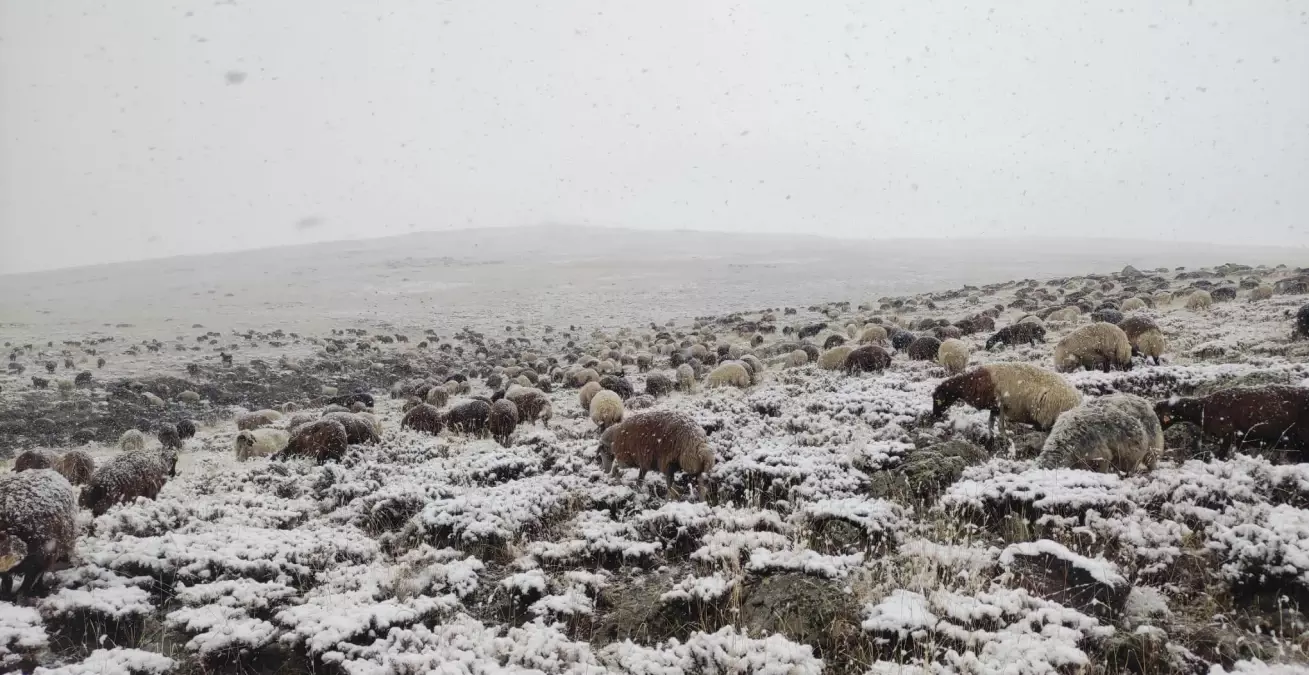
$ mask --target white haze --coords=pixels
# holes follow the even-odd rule
[[[916,0],[878,3],[726,2],[346,2],[335,0],[112,2],[0,0],[0,273],[427,230],[560,223],[636,228],[805,233],[842,237],[1088,236],[1304,246],[1309,176],[1309,4],[1304,0],[1117,2],[1018,1],[975,4]]]

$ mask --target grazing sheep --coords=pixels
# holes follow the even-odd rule
[[[960,373],[967,367],[970,355],[968,346],[960,340],[951,338],[942,342],[937,353],[937,363],[945,368],[947,374],[952,375]]]
[[[1138,297],[1132,297],[1124,301],[1120,310],[1125,313],[1127,312],[1143,310],[1147,307],[1145,301]]]
[[[1187,309],[1194,311],[1206,311],[1213,305],[1213,299],[1210,293],[1206,291],[1198,289],[1188,296],[1185,305]]]
[[[420,403],[406,412],[401,421],[401,427],[424,433],[435,435],[440,433],[443,426],[443,417],[439,409],[429,404]]]
[[[680,392],[688,393],[694,390],[696,382],[696,376],[694,368],[688,364],[681,364],[675,369],[676,381],[676,387]]]
[[[602,388],[617,393],[621,399],[626,400],[632,396],[635,392],[630,382],[624,377],[612,375],[605,375],[600,379],[599,383]]]
[[[326,419],[334,419],[341,423],[347,432],[347,441],[350,445],[375,443],[380,440],[375,428],[369,420],[351,412],[333,412],[322,415]]]
[[[1154,409],[1165,429],[1180,420],[1197,424],[1206,435],[1217,437],[1222,443],[1221,454],[1226,456],[1231,448],[1239,444],[1252,443],[1258,446],[1291,449],[1302,451],[1309,450],[1309,389],[1286,385],[1264,385],[1266,386],[1228,388],[1202,397],[1175,397],[1157,402]]]
[[[864,345],[850,352],[842,366],[846,373],[853,375],[868,372],[880,372],[889,366],[892,360],[891,356],[883,347],[876,345]]]
[[[360,412],[355,412],[355,415],[369,423],[378,439],[382,436],[383,428],[380,419],[373,413],[365,411]]]
[[[348,408],[352,408],[357,403],[362,403],[365,407],[370,409],[374,407],[375,403],[374,397],[370,393],[359,391],[332,397],[326,403],[338,405]]]
[[[285,448],[271,456],[270,460],[283,460],[293,457],[310,457],[315,459],[317,464],[322,464],[328,460],[339,461],[348,450],[348,434],[346,428],[340,421],[330,418],[321,418],[314,421],[295,428],[291,433]]]
[[[739,362],[729,361],[722,364],[710,372],[706,380],[706,386],[710,388],[727,387],[748,388],[751,384],[751,377],[746,368]]]
[[[653,372],[648,375],[646,379],[645,391],[647,395],[657,398],[670,394],[673,390],[675,386],[674,380],[665,373],[657,372]],[[589,404],[585,407],[589,412]]]
[[[957,339],[962,337],[965,333],[958,326],[938,326],[932,329],[932,336],[939,340],[943,341],[947,339]]]
[[[572,385],[579,388],[590,382],[599,382],[600,375],[594,369],[588,368],[584,368],[572,374],[570,378]]]
[[[127,452],[143,450],[145,446],[145,437],[143,433],[136,429],[129,429],[122,434],[117,443],[117,447],[121,450]]]
[[[1296,313],[1292,337],[1297,338],[1309,337],[1309,304],[1301,306]]]
[[[91,384],[92,380],[92,373],[89,371],[82,371],[74,378],[74,384],[78,386],[83,386]]]
[[[95,470],[94,460],[86,452],[79,450],[71,450],[62,454],[55,460],[54,469],[73,485],[83,485],[89,481]]]
[[[1266,284],[1261,284],[1250,291],[1249,296],[1250,302],[1256,302],[1270,299],[1273,294],[1273,286]]]
[[[179,420],[179,421],[174,425],[181,439],[184,440],[194,437],[196,433],[197,429],[194,421],[188,419]]]
[[[649,371],[653,364],[653,356],[649,353],[643,352],[636,355],[636,364],[639,372],[643,373]]]
[[[847,345],[842,345],[828,350],[823,353],[818,360],[818,365],[820,369],[827,370],[838,370],[844,367],[846,360],[850,353],[854,351],[854,347]]]
[[[439,386],[432,386],[422,398],[428,404],[438,407],[443,407],[449,403],[450,394],[447,390]]]
[[[840,335],[833,334],[828,336],[824,341],[823,345],[823,349],[828,349],[845,344],[846,338]]]
[[[485,436],[491,407],[489,402],[479,399],[472,399],[451,408],[445,417],[448,426],[452,433],[460,433],[477,437]]]
[[[798,349],[789,353],[786,357],[784,362],[784,366],[790,368],[805,366],[809,361],[809,356],[803,349]]]
[[[638,410],[647,409],[653,407],[656,402],[654,397],[647,394],[635,396],[625,402],[625,407],[629,410]]]
[[[929,336],[923,336],[916,339],[910,344],[906,350],[906,354],[911,360],[928,361],[932,361],[936,359],[941,343],[937,338]]]
[[[898,351],[902,351],[908,348],[918,338],[914,333],[898,328],[893,332],[891,332],[889,337],[892,347]]]
[[[237,461],[244,462],[252,458],[272,456],[287,446],[291,436],[289,432],[277,429],[265,428],[251,430],[240,431],[234,440],[234,451]]]
[[[1162,429],[1150,403],[1141,397],[1129,394],[1115,394],[1088,400],[1058,416],[1035,464],[1042,469],[1067,468],[1107,472],[1112,470],[1131,474],[1141,467],[1152,471],[1163,449]]]
[[[198,404],[201,400],[201,396],[196,392],[189,389],[178,394],[177,399],[183,403],[194,404]]]
[[[616,476],[621,465],[639,468],[638,484],[642,482],[647,471],[653,468],[665,474],[670,498],[676,498],[678,494],[673,478],[677,470],[691,476],[698,476],[698,497],[703,500],[706,496],[708,475],[715,466],[715,457],[703,428],[687,415],[672,411],[654,411],[632,415],[626,420],[607,429],[601,434],[599,453],[603,471]]]
[[[871,324],[864,329],[859,339],[860,344],[884,344],[888,338],[888,334],[886,328],[875,324]]]
[[[552,417],[552,405],[547,396],[539,389],[530,387],[512,386],[506,391],[506,398],[515,404],[518,414],[519,423],[535,424],[539,420],[543,425],[547,425]]]
[[[1075,323],[1081,315],[1081,309],[1075,306],[1070,306],[1052,312],[1046,316],[1045,321],[1050,322]]]
[[[49,381],[47,378],[43,378],[36,376],[32,376],[31,380],[32,382],[32,386],[37,389],[45,389],[48,387]]]
[[[1161,363],[1161,357],[1165,347],[1165,340],[1161,331],[1153,320],[1144,316],[1133,316],[1125,319],[1118,325],[1124,332],[1128,339],[1132,349],[1132,354],[1142,356],[1148,361],[1152,360],[1156,366]]]
[[[140,496],[154,501],[169,477],[176,475],[177,454],[170,450],[141,451],[119,453],[96,469],[80,497],[81,505],[90,509],[95,516],[103,515],[111,506],[120,503],[130,503]]]
[[[998,363],[980,366],[943,381],[934,392],[932,418],[939,419],[955,402],[962,401],[977,409],[990,411],[988,429],[994,429],[998,418],[1001,436],[1005,433],[1009,422],[1028,424],[1040,430],[1049,430],[1059,415],[1080,403],[1082,398],[1080,393],[1059,374],[1030,364],[1022,363]]]
[[[177,450],[183,448],[183,442],[175,426],[171,424],[165,423],[157,430],[156,435],[162,447],[172,450]]]
[[[1022,344],[1034,345],[1038,342],[1044,343],[1046,338],[1046,329],[1041,323],[1021,321],[1000,329],[987,340],[985,347],[988,351],[998,344],[1009,346],[1016,346]]]
[[[593,381],[585,384],[579,390],[579,402],[583,410],[589,412],[591,401],[597,393],[603,390],[603,388],[598,381]]]
[[[506,398],[497,401],[492,404],[488,417],[487,425],[492,437],[504,447],[510,447],[510,438],[519,421],[518,409],[514,402]]]
[[[18,472],[29,470],[52,469],[55,465],[57,457],[53,452],[46,450],[34,449],[22,452],[15,458],[12,468],[13,472]]]
[[[267,409],[241,414],[236,417],[236,423],[238,430],[251,430],[270,425],[274,422],[282,418],[282,414],[275,410]]]
[[[1071,372],[1081,367],[1090,370],[1101,370],[1107,373],[1114,369],[1123,370],[1130,370],[1132,353],[1131,344],[1123,330],[1115,325],[1102,322],[1096,322],[1079,328],[1063,338],[1055,345],[1054,356],[1055,369],[1059,372]]]
[[[624,410],[622,399],[615,393],[607,390],[603,390],[594,396],[590,405],[590,418],[601,432],[609,427],[620,422],[623,418]]]
[[[752,354],[744,354],[739,360],[742,365],[745,366],[750,375],[751,384],[758,384],[763,381],[764,375],[766,368],[762,362],[757,357]]]
[[[1102,322],[1114,324],[1116,325],[1124,319],[1123,313],[1115,309],[1107,308],[1099,309],[1091,313],[1091,318],[1093,322]]]
[[[1211,297],[1214,302],[1229,302],[1235,300],[1237,293],[1236,287],[1231,285],[1224,285],[1216,287],[1209,291]]]
[[[52,470],[37,470],[0,474],[0,596],[10,596],[13,591],[13,575],[21,575],[23,579],[17,595],[28,596],[44,591],[44,575],[61,559],[73,553],[78,529],[77,522],[76,494],[72,485],[63,476]]]

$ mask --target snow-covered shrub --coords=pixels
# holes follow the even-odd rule
[[[37,610],[0,601],[0,668],[15,668],[28,654],[47,647],[48,638],[40,615]]]
[[[39,667],[34,670],[34,675],[164,675],[174,672],[178,665],[176,661],[160,654],[138,649],[116,647],[111,649],[97,649],[79,663],[49,668]]]

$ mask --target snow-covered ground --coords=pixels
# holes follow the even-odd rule
[[[988,415],[960,405],[935,424],[924,420],[943,369],[896,354],[886,373],[859,376],[776,363],[749,389],[703,389],[659,398],[655,407],[683,411],[708,428],[717,460],[708,501],[669,501],[656,471],[638,485],[635,470],[613,483],[598,470],[595,428],[571,388],[556,383],[550,424],[519,426],[511,444],[400,429],[403,402],[374,390],[385,431],[379,444],[355,447],[340,464],[234,460],[232,407],[165,398],[168,413],[210,420],[188,444],[177,473],[156,501],[137,501],[93,519],[85,510],[76,555],[45,597],[0,604],[0,667],[49,673],[296,672],[327,666],[352,675],[499,672],[678,674],[1177,672],[1309,673],[1309,654],[1309,469],[1272,455],[1238,454],[1225,462],[1193,457],[1182,426],[1169,431],[1167,458],[1150,474],[1125,476],[1033,468],[1030,450],[1041,439],[1022,429],[996,453],[982,449]],[[1071,374],[1068,379],[1089,395],[1125,390],[1157,399],[1246,382],[1297,384],[1309,378],[1308,349],[1291,339],[1291,317],[1307,297],[1287,294],[1251,303],[1244,288],[1236,299],[1196,313],[1179,301],[1140,311],[1156,319],[1169,340],[1165,364],[1124,372]],[[468,347],[462,357],[409,341],[327,354],[324,330],[236,352],[234,369],[261,358],[269,372],[323,372],[320,363],[346,361],[360,371],[387,358],[410,360],[421,377],[439,364],[474,374],[497,367],[444,329],[441,342]],[[956,320],[1015,298],[1014,284],[919,296],[916,308],[856,304],[776,311],[778,329],[756,351],[796,339],[779,328],[827,321],[815,345],[874,316],[911,323],[927,317]],[[492,319],[484,343],[500,351],[503,336],[527,338],[540,358],[564,355],[570,339],[586,354],[650,351],[655,330],[643,320],[574,332],[539,306],[530,321]],[[1050,323],[1048,344],[986,352],[986,332],[965,336],[975,364],[1017,359],[1049,366],[1052,346],[1073,324]],[[748,347],[749,336],[684,315],[662,330]],[[1119,298],[1127,281],[1075,278],[1040,285],[1056,295],[1092,286],[1092,297]],[[96,379],[151,378],[150,363],[171,351],[143,352]],[[98,387],[42,395],[42,405],[101,406],[106,394]],[[1286,278],[1288,270],[1234,270],[1228,280]],[[197,389],[222,367],[207,342]],[[628,364],[624,375],[642,392],[647,374]],[[190,353],[178,352],[165,370],[179,374]],[[758,320],[760,306],[735,305],[744,320]],[[1013,323],[1025,312],[1006,307],[996,325]],[[94,443],[86,447],[100,461],[116,451]],[[471,395],[492,393],[481,377],[473,377]],[[1159,272],[1174,290],[1192,282]],[[656,354],[655,370],[669,371],[668,355]]]

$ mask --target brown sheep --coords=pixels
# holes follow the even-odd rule
[[[443,426],[443,415],[436,407],[425,403],[418,403],[407,411],[406,411],[401,421],[401,427],[424,433],[435,435],[440,433]]]
[[[481,399],[472,399],[451,408],[446,417],[447,425],[452,432],[481,437],[485,435],[491,407],[490,403]]]
[[[538,420],[547,426],[552,417],[552,405],[546,395],[540,389],[529,387],[511,386],[506,393],[505,398],[513,402],[517,409],[519,423],[535,424]]]
[[[1261,447],[1268,446],[1304,451],[1309,449],[1309,389],[1286,385],[1229,388],[1201,397],[1176,397],[1156,402],[1155,411],[1165,429],[1180,420],[1197,424],[1206,435],[1217,437],[1222,443],[1221,454],[1226,456],[1235,445],[1251,443]]]
[[[278,460],[301,456],[314,458],[319,465],[328,460],[339,461],[348,449],[348,434],[344,425],[335,418],[321,418],[315,421],[298,427],[292,432],[286,447],[269,459]]]
[[[912,360],[925,361],[935,361],[941,344],[940,340],[934,337],[928,336],[921,336],[914,340],[906,349],[907,356]]]
[[[579,390],[579,402],[584,411],[589,411],[591,401],[595,394],[602,390],[603,388],[598,381],[585,383]]]
[[[1164,350],[1165,342],[1163,335],[1156,323],[1148,317],[1137,315],[1123,319],[1118,325],[1127,337],[1131,346],[1133,355],[1141,355],[1148,361],[1153,360],[1156,366],[1161,363],[1161,356]]]
[[[56,460],[53,468],[62,475],[73,485],[82,485],[88,483],[96,468],[94,461],[86,452],[79,450],[71,450],[59,456]]]
[[[998,419],[1000,424],[1000,433],[1004,435],[1008,422],[1029,424],[1040,430],[1048,431],[1060,414],[1081,403],[1081,394],[1059,374],[1027,363],[999,363],[980,366],[943,381],[934,392],[932,418],[939,419],[955,402],[962,401],[977,409],[990,411],[988,428],[993,430]]]
[[[654,372],[647,375],[645,388],[646,394],[656,398],[668,395],[673,391],[675,385],[673,379],[664,373],[658,372]]]
[[[118,454],[96,469],[81,496],[81,505],[90,509],[95,516],[103,515],[111,506],[120,503],[129,503],[140,497],[154,500],[169,478],[176,475],[177,454],[170,450],[147,451],[143,450]]]
[[[159,429],[156,435],[162,447],[173,450],[180,450],[183,446],[183,441],[175,425],[164,423]]]
[[[349,445],[375,443],[379,441],[379,437],[373,424],[367,419],[355,413],[343,412],[333,412],[322,415],[322,419],[334,419],[340,422],[347,431],[347,441]]]
[[[236,418],[236,423],[238,430],[250,430],[266,426],[282,418],[282,413],[269,409],[265,409],[239,415]]]
[[[0,596],[9,596],[12,592],[13,577],[16,573],[24,578],[17,594],[27,596],[44,590],[44,576],[60,559],[72,554],[77,534],[76,494],[73,487],[63,476],[52,470],[39,469],[29,471],[0,474]]]
[[[487,426],[493,438],[504,446],[509,447],[510,436],[517,425],[519,420],[518,409],[512,400],[506,399],[500,399],[492,404],[488,417]]]
[[[678,494],[673,478],[677,470],[692,476],[698,476],[698,495],[702,500],[706,496],[707,478],[715,464],[715,457],[703,428],[687,415],[673,411],[662,410],[635,414],[601,433],[599,453],[603,471],[616,476],[621,465],[639,468],[638,483],[642,482],[648,470],[655,468],[666,476],[669,497],[676,498]]]
[[[1056,345],[1054,352],[1055,367],[1058,372],[1071,372],[1081,367],[1091,370],[1130,370],[1132,365],[1131,358],[1132,352],[1130,342],[1122,329],[1115,325],[1103,322],[1095,322],[1079,328],[1063,338]]]
[[[879,372],[890,366],[892,358],[889,353],[882,347],[870,344],[859,347],[848,354],[843,365],[844,370],[849,374],[855,374],[869,372]]]
[[[12,469],[15,473],[28,470],[53,469],[55,465],[57,457],[52,451],[35,449],[33,450],[27,450],[21,453],[15,458]]]

